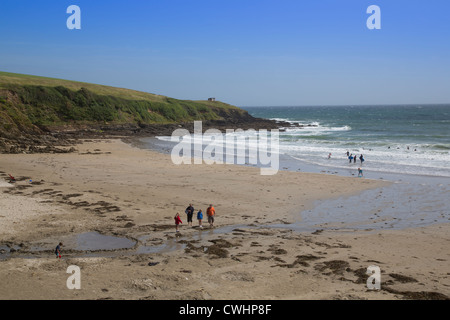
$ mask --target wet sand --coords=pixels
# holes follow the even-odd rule
[[[450,233],[449,224],[443,220],[431,225],[383,230],[380,226],[389,223],[385,215],[372,227],[357,228],[351,222],[360,224],[358,206],[339,216],[340,222],[329,218],[339,204],[355,197],[364,203],[364,192],[377,192],[393,186],[391,182],[323,174],[280,171],[276,176],[261,176],[258,168],[229,165],[207,165],[175,166],[168,155],[136,148],[117,140],[86,141],[77,147],[78,153],[68,154],[0,155],[0,279],[0,299],[219,299],[441,299],[450,297],[450,283],[448,270]],[[189,203],[204,211],[211,202],[217,210],[216,228],[210,230],[205,218],[203,231],[199,229],[194,217],[194,227],[188,227],[184,211]],[[381,290],[368,290],[366,270],[372,264],[381,268]],[[70,264],[81,267],[81,290],[69,290],[66,285]],[[326,211],[317,225],[309,223],[305,213],[323,204]],[[63,259],[57,260],[52,252],[59,241],[64,241]],[[183,222],[180,233],[176,235],[173,217],[179,211]],[[4,182],[9,172],[19,180],[12,186]],[[308,228],[300,229],[303,221]],[[334,227],[325,226],[329,221]]]

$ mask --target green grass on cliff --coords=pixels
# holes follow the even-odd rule
[[[0,131],[13,131],[17,130],[30,132],[38,130],[37,127],[47,127],[80,124],[86,125],[93,124],[143,124],[188,122],[196,120],[225,120],[248,116],[247,112],[234,106],[219,102],[180,100],[159,95],[132,90],[79,82],[26,75],[0,72]]]

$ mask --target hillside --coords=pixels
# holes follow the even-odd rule
[[[237,107],[221,102],[181,100],[159,95],[132,90],[87,83],[19,74],[0,72],[0,152],[29,152],[31,145],[46,145],[46,141],[55,141],[56,137],[62,133],[73,132],[85,132],[96,133],[105,132],[125,134],[135,134],[145,130],[154,134],[165,128],[173,128],[173,125],[187,124],[197,120],[219,124],[237,124],[254,123],[262,119],[256,119],[250,116],[248,112]],[[15,148],[9,148],[5,146],[11,144],[15,141]],[[43,149],[31,148],[31,151],[38,151]]]

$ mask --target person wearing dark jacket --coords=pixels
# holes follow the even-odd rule
[[[187,215],[187,221],[189,226],[192,226],[192,220],[195,208],[194,210],[194,208],[191,203],[186,209],[185,212]]]

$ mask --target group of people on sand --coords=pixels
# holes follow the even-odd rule
[[[206,212],[209,225],[210,223],[210,229],[214,227],[215,216],[216,212],[212,204],[210,204]],[[195,210],[192,204],[189,204],[185,211],[187,216],[188,226],[192,226],[193,221],[192,221]],[[174,218],[176,227],[176,232],[179,232],[179,226],[182,222],[179,212],[177,212]],[[55,253],[57,259],[61,259],[61,252],[63,244],[64,243],[60,242],[55,249],[54,253]],[[203,218],[203,213],[201,209],[197,213],[197,219],[199,224],[199,228],[203,228],[202,222]]]
[[[209,225],[210,223],[210,229],[214,227],[215,216],[216,212],[212,204],[210,204],[206,212]],[[188,226],[192,226],[193,221],[192,221],[195,210],[192,204],[189,204],[185,211],[187,216]],[[176,227],[176,232],[179,232],[179,226],[182,222],[179,212],[177,212],[174,218]],[[54,253],[55,253],[57,259],[61,259],[61,252],[63,244],[64,243],[60,242],[55,249]],[[199,224],[199,228],[203,228],[202,222],[203,218],[203,213],[201,209],[197,213],[197,219]]]
[[[215,209],[212,204],[210,204],[206,211],[209,225],[210,223],[210,228],[214,228],[215,212],[216,214]],[[195,210],[192,204],[188,204],[190,205],[186,208],[185,212],[187,216],[187,221],[189,226],[192,226],[193,222],[192,220],[195,212]],[[183,223],[182,222],[179,212],[177,212],[174,218],[175,222],[176,230],[176,232],[179,232],[179,225]],[[203,223],[202,225],[203,217],[203,213],[201,209],[197,211],[197,219],[199,224],[199,228],[203,228]]]

